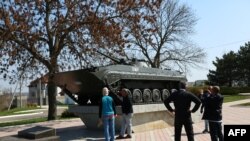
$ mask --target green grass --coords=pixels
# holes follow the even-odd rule
[[[8,111],[9,110],[2,111],[0,112],[0,116],[16,115],[21,114],[25,114],[23,113],[15,113],[17,112],[29,110],[40,109],[42,108],[32,107],[26,107],[24,108],[17,108],[11,109]],[[25,112],[28,113],[33,113],[31,112]]]
[[[239,104],[239,106],[250,106],[250,102],[247,103]]]
[[[22,125],[34,123],[44,122],[47,121],[47,118],[45,117],[41,118],[39,118],[29,119],[16,121],[8,122],[0,123],[0,127],[14,126],[18,125]],[[72,119],[77,117],[69,117],[63,118],[59,116],[58,116],[57,120],[66,119]]]
[[[47,118],[34,118],[36,119],[31,119],[16,121],[8,122],[0,123],[0,127],[13,126],[27,124],[35,123],[47,121]]]
[[[68,107],[70,105],[66,104],[61,104],[56,106],[60,107]]]
[[[229,102],[235,101],[239,100],[248,99],[250,98],[250,96],[242,95],[224,95],[224,103]]]

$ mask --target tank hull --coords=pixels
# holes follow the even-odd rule
[[[127,88],[128,91],[133,100],[134,104],[138,104],[157,103],[162,102],[166,96],[170,94],[170,89],[177,89],[179,81],[186,81],[186,77],[175,71],[164,70],[153,68],[149,68],[133,66],[125,65],[110,65],[112,66],[101,67],[93,69],[85,69],[59,73],[55,75],[55,79],[56,85],[61,87],[65,85],[65,91],[69,96],[76,95],[77,99],[74,100],[80,105],[86,105],[90,104],[93,105],[97,105],[102,95],[101,91],[104,86],[108,87],[110,90],[110,95],[115,99],[115,103],[119,105],[119,96],[118,98],[120,88],[123,87]]]

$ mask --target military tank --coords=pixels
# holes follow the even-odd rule
[[[181,73],[177,71],[165,70],[156,68],[152,68],[145,66],[142,62],[134,61],[131,63],[127,63],[123,60],[119,60],[108,56],[104,54],[101,54],[116,62],[117,64],[100,67],[94,67],[90,68],[59,73],[55,75],[55,79],[56,85],[62,88],[64,93],[65,93],[80,105],[98,105],[100,100],[102,96],[102,88],[107,86],[110,90],[110,96],[112,96],[116,104],[120,105],[119,92],[121,88],[126,88],[127,91],[132,100],[133,104],[139,104],[160,103],[166,99],[171,93],[170,89],[178,89],[178,85],[180,81],[186,81],[186,77]]]

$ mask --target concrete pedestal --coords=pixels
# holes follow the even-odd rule
[[[174,122],[174,116],[166,110],[164,104],[148,104],[144,105],[133,105],[134,114],[133,115],[132,123],[133,127],[132,128],[134,132],[140,132],[155,129],[165,128],[173,126]],[[69,106],[69,111],[74,113],[79,116],[88,129],[97,129],[102,130],[103,128],[102,126],[98,127],[97,127],[99,108],[98,106]],[[121,108],[120,106],[116,106],[116,108],[118,116],[115,121],[115,127],[117,131],[119,131],[121,127]],[[201,116],[198,111],[194,114],[192,114],[193,121],[196,122],[200,121],[201,117]]]
[[[56,134],[56,130],[53,128],[46,127],[40,126],[36,126],[34,127],[20,131],[18,131],[18,136],[21,137],[29,139],[37,139],[46,137],[55,136]]]

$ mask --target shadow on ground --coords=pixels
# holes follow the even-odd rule
[[[59,128],[56,130],[57,134],[57,136],[60,136],[60,140],[63,141],[75,140],[92,141],[103,141],[104,139],[103,135],[103,131],[101,130],[92,130],[85,128],[87,127],[80,125],[82,126],[78,126],[63,128]]]

